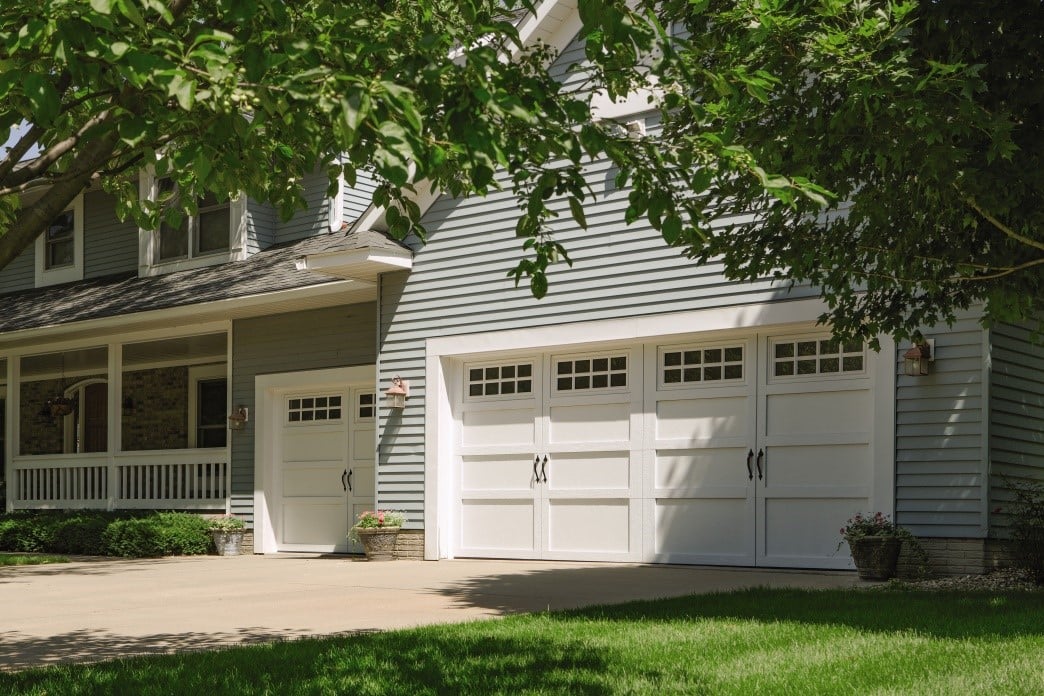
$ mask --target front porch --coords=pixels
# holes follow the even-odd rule
[[[31,346],[0,359],[0,449],[3,458],[2,477],[5,509],[159,509],[223,512],[231,511],[231,466],[228,418],[230,407],[230,323],[204,326],[205,332],[190,335],[162,332],[114,337],[103,345],[68,345],[57,351],[51,346]]]

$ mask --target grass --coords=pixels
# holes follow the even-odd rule
[[[135,658],[100,664],[57,667],[0,675],[0,693],[36,694],[173,693],[244,694],[637,694],[961,694],[978,693],[1039,694],[1044,683],[1044,593],[985,594],[952,592],[747,590],[734,592],[401,631],[279,643],[198,654]]]
[[[30,554],[8,553],[0,553],[0,567],[5,566],[13,566],[36,565],[59,563],[66,563],[70,560],[63,556],[47,554]]]

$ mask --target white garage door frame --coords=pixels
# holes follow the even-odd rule
[[[432,559],[455,557],[458,503],[455,438],[459,425],[453,405],[462,401],[464,362],[488,357],[564,349],[573,350],[583,346],[626,345],[664,341],[695,334],[723,336],[780,331],[790,333],[804,329],[821,332],[815,321],[828,308],[821,300],[813,299],[725,308],[614,320],[607,320],[429,339],[426,344],[426,379],[428,394],[425,405],[425,558]],[[881,352],[870,358],[878,363],[873,379],[874,402],[873,463],[870,503],[872,510],[894,515],[895,387],[894,340],[881,336]]]
[[[376,365],[363,365],[350,367],[261,375],[255,377],[255,411],[252,417],[255,436],[254,546],[255,553],[273,553],[280,550],[276,532],[279,514],[277,509],[280,499],[278,454],[281,450],[282,416],[282,399],[285,394],[310,390],[355,387],[373,387],[376,382]]]

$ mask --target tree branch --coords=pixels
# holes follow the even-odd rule
[[[90,119],[73,135],[55,143],[38,157],[23,167],[12,173],[8,178],[7,185],[12,188],[42,175],[55,162],[62,156],[77,146],[84,134],[92,128],[112,118],[112,112],[107,110]]]
[[[1015,231],[982,208],[972,196],[964,196],[963,201],[996,228],[1010,238],[1025,245],[1044,251],[1044,242],[1035,240],[1025,236]]]
[[[40,125],[34,124],[19,140],[11,149],[0,164],[0,181],[3,181],[17,165],[25,154],[37,141],[44,130]]]

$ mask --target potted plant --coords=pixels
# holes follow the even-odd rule
[[[240,555],[246,526],[242,520],[230,514],[211,518],[209,528],[218,556],[236,556]]]
[[[374,561],[387,561],[394,560],[394,549],[398,534],[405,520],[404,512],[390,510],[363,511],[358,517],[348,536],[350,540],[358,542],[362,544],[367,560]]]
[[[906,530],[896,525],[883,513],[878,512],[871,516],[860,513],[849,519],[840,531],[843,541],[847,541],[860,578],[866,580],[886,580],[894,577],[901,548],[903,541],[913,540],[912,535]]]

